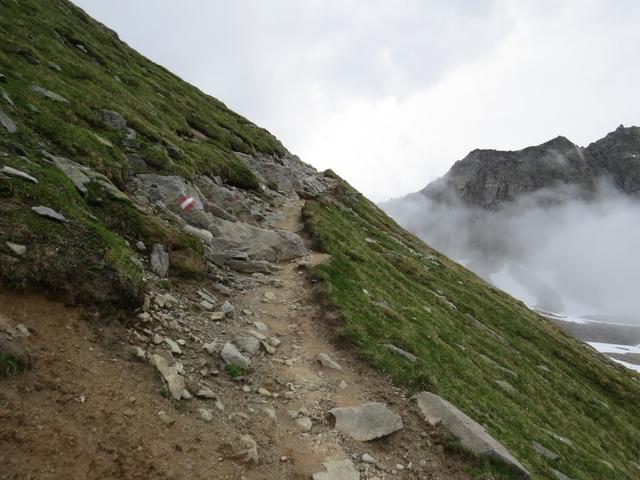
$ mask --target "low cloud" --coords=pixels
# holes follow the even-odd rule
[[[640,202],[622,194],[609,185],[602,183],[593,197],[585,199],[569,188],[543,191],[527,196],[496,211],[489,211],[467,207],[459,203],[447,204],[435,203],[419,193],[381,205],[385,210],[401,224],[435,248],[474,271],[487,280],[536,308],[575,315],[598,314],[628,317],[640,324],[640,296],[636,294],[640,281]]]

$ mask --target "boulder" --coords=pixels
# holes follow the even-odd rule
[[[165,250],[163,245],[159,244],[154,244],[152,247],[152,251],[150,256],[150,260],[152,269],[158,276],[162,278],[166,277],[169,267],[169,255]]]
[[[8,242],[5,242],[6,246],[15,254],[18,255],[22,255],[26,253],[27,247],[23,245],[18,244],[7,241]]]
[[[415,397],[419,409],[429,425],[436,425],[440,423],[452,434],[459,439],[463,447],[479,456],[488,458],[506,465],[520,478],[527,479],[532,477],[525,469],[508,451],[503,445],[486,432],[484,428],[445,399],[429,392],[420,392]]]
[[[242,435],[240,438],[240,444],[241,448],[234,456],[242,460],[247,463],[251,463],[256,464],[259,462],[259,456],[256,442],[251,436],[247,435]]]
[[[535,451],[540,455],[552,461],[559,459],[559,455],[552,451],[548,449],[539,443],[534,441],[532,445]]]
[[[403,424],[400,416],[393,412],[381,403],[371,402],[355,407],[334,408],[329,412],[335,417],[336,421],[335,428],[344,433],[359,441],[368,441],[388,435],[397,431],[403,428]]]
[[[269,274],[273,273],[273,267],[268,261],[264,260],[249,260],[245,261],[237,260],[226,260],[226,264],[232,269],[238,272],[247,274],[258,273]]]
[[[326,460],[323,464],[326,470],[325,472],[320,472],[313,474],[312,479],[315,480],[359,480],[360,476],[358,471],[349,459],[334,458]]]
[[[193,235],[201,239],[205,243],[209,244],[213,241],[213,237],[212,233],[207,230],[197,228],[187,224],[182,229],[187,233]]]

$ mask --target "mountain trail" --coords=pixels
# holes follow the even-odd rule
[[[334,325],[328,325],[305,268],[330,260],[326,254],[310,251],[304,258],[281,263],[275,273],[242,292],[226,292],[236,311],[224,320],[213,323],[198,307],[197,288],[214,289],[210,281],[172,284],[168,292],[158,294],[158,283],[149,285],[156,298],[168,295],[176,302],[172,309],[149,307],[158,323],[154,328],[148,320],[108,321],[83,309],[66,307],[36,294],[23,294],[6,290],[0,292],[0,314],[5,322],[26,325],[31,333],[28,341],[34,360],[33,370],[0,381],[0,479],[27,478],[72,478],[308,479],[328,466],[327,478],[396,479],[468,479],[466,459],[444,449],[445,433],[427,426],[401,391],[359,359],[351,350],[334,342]],[[356,406],[367,402],[381,402],[400,415],[405,427],[387,437],[366,442],[356,441],[334,429],[330,408]],[[131,346],[144,350],[147,360],[155,352],[175,360],[185,377],[190,399],[172,400],[154,367],[132,355]],[[219,365],[219,351],[226,342],[255,345],[257,336],[265,341],[250,358],[250,370],[235,380]],[[291,201],[284,206],[277,227],[303,235],[301,211],[304,201]],[[352,475],[331,476],[331,462],[343,461]],[[342,369],[326,368],[318,360],[318,354],[325,354]],[[215,344],[215,352],[207,353],[200,344]],[[160,350],[168,344],[173,354]]]

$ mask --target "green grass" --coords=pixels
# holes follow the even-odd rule
[[[567,336],[551,323],[528,309],[520,302],[487,284],[474,274],[447,259],[401,228],[373,204],[342,182],[332,197],[308,202],[304,210],[306,226],[322,248],[332,255],[332,263],[317,267],[315,274],[321,281],[328,301],[339,308],[343,319],[337,335],[355,346],[376,367],[412,391],[426,389],[443,396],[484,426],[497,438],[538,478],[553,478],[552,467],[576,479],[635,479],[639,477],[640,421],[637,415],[640,398],[639,376],[608,360],[580,342]],[[536,454],[531,445],[535,440],[560,455],[559,461],[551,462]],[[387,342],[415,354],[419,361],[412,363],[385,348]],[[508,381],[516,390],[509,394],[496,384],[496,380]],[[603,464],[603,459],[615,465],[614,472]],[[568,438],[571,444],[563,443],[558,437]],[[504,474],[493,472],[495,478],[504,478]]]
[[[287,152],[273,135],[233,112],[221,103],[135,52],[109,31],[67,0],[0,0],[0,74],[0,92],[11,100],[0,99],[0,109],[14,121],[19,131],[10,134],[0,125],[0,166],[7,165],[29,172],[40,180],[39,185],[0,177],[0,283],[27,288],[37,287],[64,294],[66,299],[129,305],[139,303],[143,286],[140,268],[135,263],[130,245],[139,240],[164,244],[171,250],[182,250],[171,273],[197,279],[203,276],[196,257],[202,253],[201,241],[138,209],[131,204],[111,199],[94,183],[89,186],[89,194],[85,199],[59,170],[47,162],[41,151],[66,157],[107,176],[122,191],[134,173],[177,174],[188,178],[198,174],[220,176],[226,183],[246,189],[259,189],[258,181],[250,169],[232,152],[280,156]],[[104,109],[119,112],[137,135],[134,142],[127,138],[128,133],[105,124],[99,112]],[[32,214],[31,206],[43,205],[62,212],[71,221],[63,226]],[[5,240],[26,244],[29,250],[18,262],[3,254]],[[69,103],[57,102],[33,92],[32,85],[41,86],[66,98]],[[145,163],[129,162],[128,155],[137,154]]]
[[[226,364],[225,369],[231,378],[237,378],[241,377],[245,374],[245,370],[241,367],[234,364]]]
[[[0,377],[18,374],[24,371],[24,367],[18,359],[11,355],[6,353],[0,352]]]

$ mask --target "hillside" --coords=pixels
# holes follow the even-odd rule
[[[640,469],[639,377],[597,354],[518,302],[412,236],[331,171],[320,173],[286,150],[275,137],[129,48],[113,33],[67,1],[0,1],[0,465],[0,478],[88,478],[407,479],[535,478],[634,479]],[[427,391],[446,399],[447,414],[427,413]],[[470,432],[461,433],[451,415],[463,419],[476,441],[492,436],[489,449],[469,441]]]

